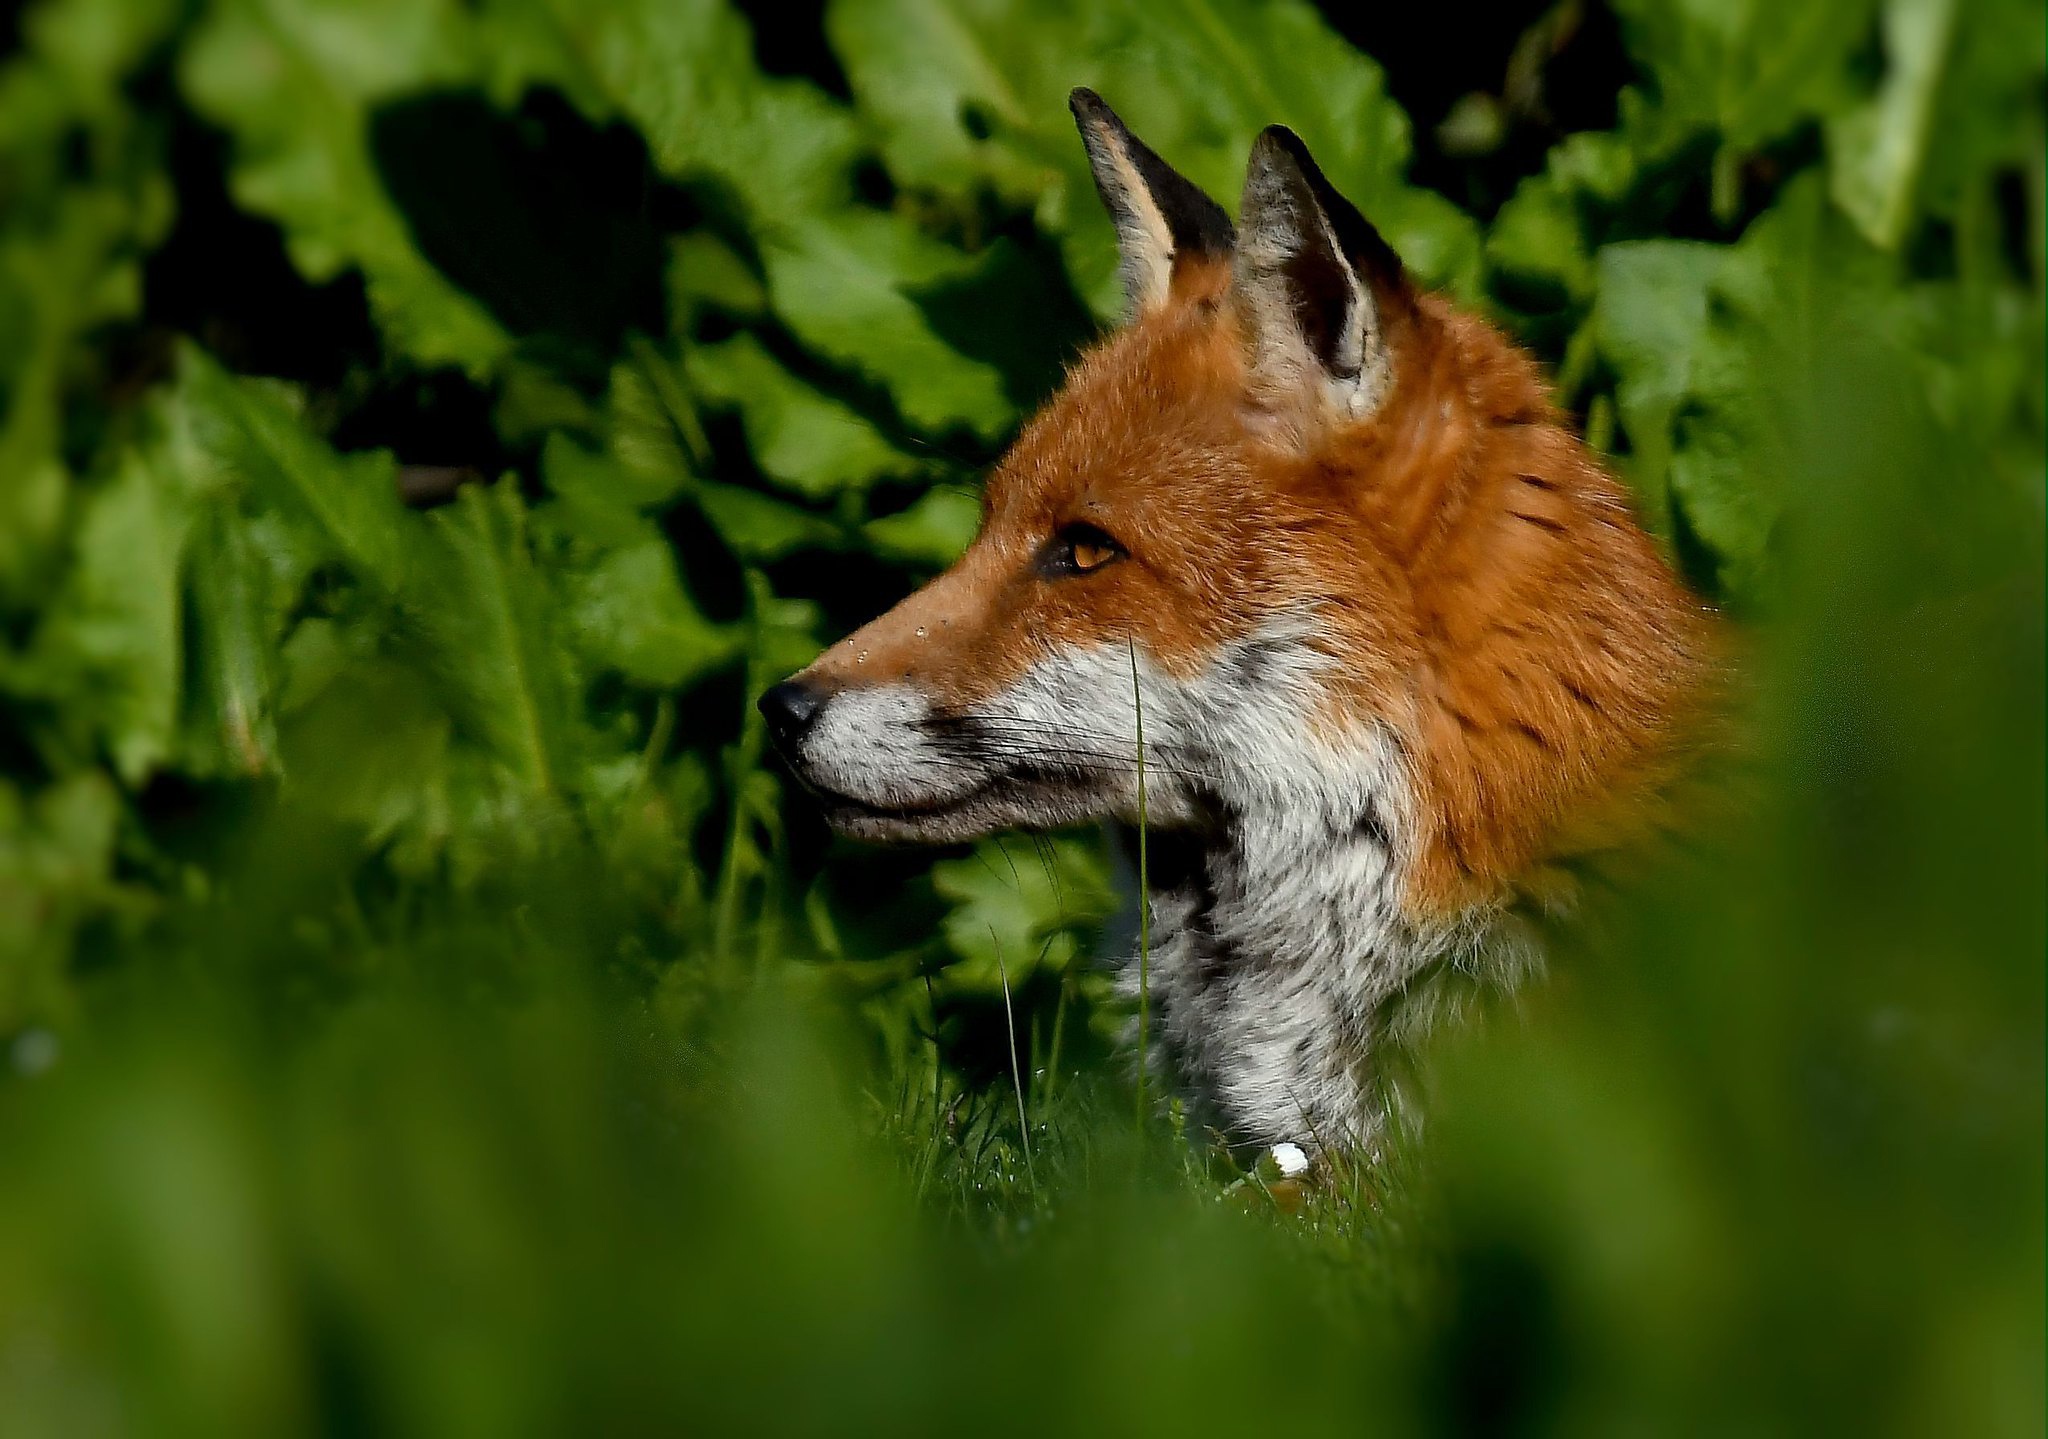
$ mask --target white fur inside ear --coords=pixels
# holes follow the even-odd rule
[[[1119,248],[1119,272],[1132,316],[1163,306],[1169,295],[1176,248],[1170,227],[1127,151],[1111,135],[1099,135],[1093,151],[1100,185],[1113,196],[1111,207]]]
[[[1235,294],[1246,320],[1252,346],[1252,372],[1268,407],[1280,412],[1299,411],[1303,403],[1348,419],[1364,419],[1376,411],[1391,387],[1392,365],[1372,290],[1348,261],[1326,216],[1306,193],[1271,171],[1249,178],[1235,260]],[[1292,261],[1311,250],[1342,275],[1345,291],[1341,324],[1327,359],[1318,354],[1300,325]]]

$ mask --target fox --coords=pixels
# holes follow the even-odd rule
[[[1383,1053],[1445,975],[1516,987],[1543,966],[1535,917],[1569,905],[1573,857],[1609,850],[1656,823],[1724,664],[1720,616],[1677,577],[1613,477],[1555,405],[1535,358],[1487,320],[1418,285],[1380,232],[1331,185],[1294,131],[1271,125],[1252,144],[1236,218],[1139,140],[1099,95],[1077,88],[1069,101],[1117,246],[1125,316],[1081,354],[986,479],[979,530],[956,564],[758,699],[769,738],[835,830],[866,841],[952,844],[1006,830],[1143,822],[1159,862],[1147,867],[1150,951],[1121,963],[1123,987],[1149,1002],[1150,1055],[1228,1144],[1322,1155],[1377,1146],[1402,1102]]]

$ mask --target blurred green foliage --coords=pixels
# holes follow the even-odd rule
[[[852,0],[745,16],[718,0],[45,0],[16,16],[0,71],[0,1406],[8,1433],[1097,1430],[2032,1432],[2043,1410],[2043,52],[2043,16],[2021,0],[1615,1],[1373,18],[1270,0],[1184,6]],[[1074,84],[1095,86],[1170,160],[1227,200],[1258,127],[1287,121],[1425,279],[1484,309],[1556,364],[1559,395],[1622,470],[1675,564],[1748,627],[1768,775],[1736,839],[1561,936],[1556,979],[1422,1057],[1430,1127],[1288,1215],[1185,1136],[1134,1133],[1111,1043],[1124,1021],[1090,959],[1127,938],[1130,880],[1089,834],[906,855],[836,845],[764,764],[750,697],[951,559],[976,523],[975,477],[1113,305],[1113,251],[1063,105]]]

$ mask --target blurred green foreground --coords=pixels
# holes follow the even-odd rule
[[[2044,952],[2048,952],[2048,627],[2044,627],[2043,16],[1996,0],[1849,0],[1789,7],[1613,0],[1418,18],[1231,0],[1190,7],[843,0],[755,17],[700,0],[51,0],[0,25],[0,1435],[674,1432],[2038,1434],[2044,1414]],[[1426,1125],[1295,1212],[1161,1113],[1138,1125],[1096,956],[1127,941],[1130,881],[1091,833],[915,854],[840,847],[762,761],[750,696],[946,562],[972,530],[975,477],[1113,304],[1112,250],[1063,107],[1070,85],[1098,87],[1161,153],[1229,200],[1255,130],[1288,121],[1417,269],[1534,345],[1687,577],[1742,624],[1753,671],[1759,778],[1730,831],[1560,928],[1548,979],[1437,1038],[1415,1061]]]

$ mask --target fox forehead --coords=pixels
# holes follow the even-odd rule
[[[1062,387],[1026,425],[988,480],[986,507],[991,530],[1084,518],[1081,510],[1129,507],[1138,521],[1175,519],[1191,505],[1220,491],[1239,498],[1259,478],[1249,471],[1234,410],[1244,388],[1244,361],[1227,319],[1211,304],[1189,304],[1140,318],[1092,346],[1072,368]]]

